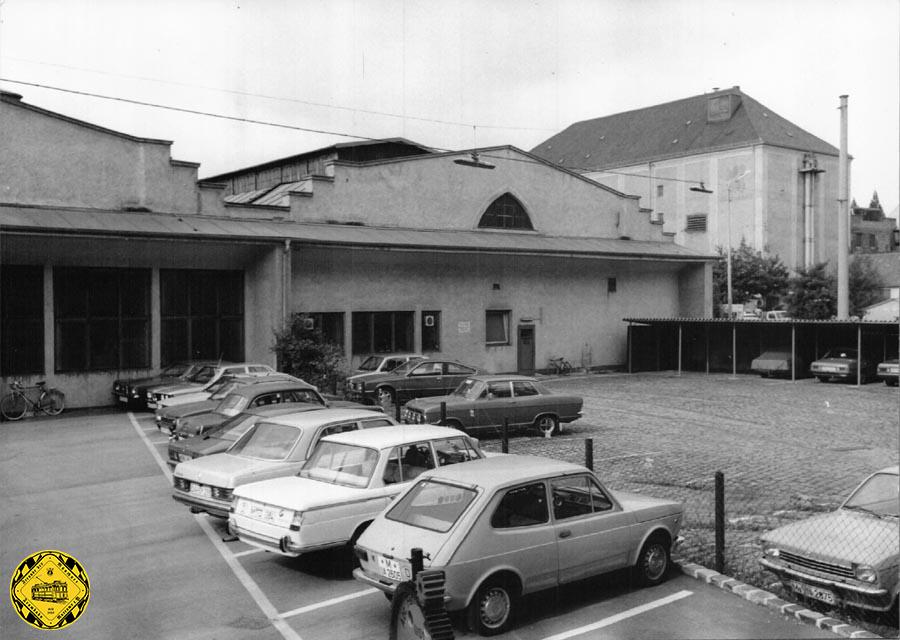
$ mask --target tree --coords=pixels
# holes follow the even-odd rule
[[[756,251],[742,239],[740,246],[732,251],[732,300],[734,304],[746,303],[756,296],[761,296],[765,307],[769,308],[776,305],[787,291],[789,272],[777,256],[764,255],[762,251]],[[713,281],[715,308],[717,311],[722,304],[727,304],[727,262],[725,249],[719,247],[718,252],[722,259],[713,266]]]
[[[848,275],[848,290],[849,314],[853,316],[862,317],[866,307],[879,301],[883,298],[881,291],[883,285],[879,274],[874,267],[869,257],[863,254],[856,254],[849,266]]]
[[[833,317],[836,313],[837,304],[836,299],[836,281],[834,276],[827,271],[827,263],[823,262],[799,271],[797,275],[790,279],[787,300],[788,313],[794,318],[807,319],[828,319]]]
[[[321,331],[314,326],[313,318],[306,314],[294,313],[291,318],[288,328],[280,332],[275,331],[275,343],[272,349],[277,355],[280,370],[300,378],[324,390],[336,391],[339,382],[347,376],[347,370],[342,347],[326,341]]]

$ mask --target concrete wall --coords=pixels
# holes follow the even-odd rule
[[[563,355],[576,366],[582,366],[582,354],[589,354],[588,366],[622,366],[625,362],[626,317],[673,316],[680,314],[679,268],[656,262],[640,263],[603,260],[548,259],[491,255],[467,256],[434,253],[320,249],[306,248],[294,253],[292,312],[345,312],[345,327],[353,311],[415,311],[417,349],[419,345],[418,326],[421,310],[441,310],[441,354],[497,373],[517,370],[516,329],[524,317],[534,319],[536,347],[535,365],[545,369],[549,357]],[[485,346],[485,312],[488,308],[511,310],[511,344],[507,346]],[[616,278],[616,293],[608,293],[608,281],[612,277]],[[351,335],[345,335],[346,355],[350,361]]]

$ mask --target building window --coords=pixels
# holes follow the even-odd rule
[[[870,234],[868,235],[869,243],[869,248],[872,252],[877,251],[878,246],[877,245],[877,238],[875,234]]]
[[[352,353],[355,355],[371,353],[385,353],[407,351],[413,351],[414,313],[409,311],[392,311],[390,312],[354,312],[352,316]]]
[[[533,230],[533,226],[527,213],[521,203],[512,194],[506,193],[498,198],[489,205],[478,224],[478,228],[522,229]]]
[[[0,306],[0,375],[6,375],[44,374],[44,332],[43,312],[44,298],[42,266],[28,266],[4,265],[0,271],[0,290],[3,294],[3,300]]]
[[[421,319],[421,339],[423,352],[435,352],[440,351],[440,311],[423,311]]]
[[[311,321],[313,330],[320,334],[324,342],[330,343],[343,348],[344,344],[344,314],[341,312],[323,313],[314,312],[305,314]]]
[[[486,313],[486,345],[509,345],[510,311],[487,310]]]
[[[852,249],[861,249],[862,245],[862,240],[863,234],[859,232],[855,232],[853,235]]]
[[[617,289],[617,281],[615,277],[611,277],[607,279],[607,293],[615,293]]]
[[[664,185],[660,184],[659,183],[656,187],[656,193],[657,197],[663,197],[664,193]]]
[[[150,367],[150,270],[141,269],[58,268],[54,272],[55,342],[55,368],[56,372],[75,371],[113,370]]]
[[[240,362],[244,360],[244,312],[243,273],[238,271],[174,270],[160,270],[161,319],[161,356],[163,366],[181,360],[213,359]]]
[[[707,214],[694,214],[686,216],[686,226],[685,230],[689,232],[707,232]]]

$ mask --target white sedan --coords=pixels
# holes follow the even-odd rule
[[[475,439],[457,430],[438,426],[424,425],[420,426],[399,426],[331,435],[322,439],[298,476],[280,478],[247,484],[235,489],[228,529],[246,544],[294,557],[304,553],[349,544],[348,553],[352,553],[352,545],[369,523],[404,489],[421,473],[426,470],[485,457]]]

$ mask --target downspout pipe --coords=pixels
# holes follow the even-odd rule
[[[292,247],[290,239],[285,239],[284,243],[282,259],[282,297],[281,309],[282,323],[282,330],[286,330],[289,325],[289,318],[291,302],[290,296],[292,265]]]
[[[849,233],[848,226],[849,222],[848,215],[848,145],[847,95],[840,95],[840,144],[839,167],[839,192],[837,214],[837,320],[849,319],[849,278],[848,261],[849,257],[848,238]]]

